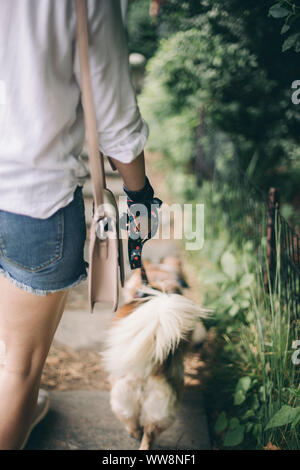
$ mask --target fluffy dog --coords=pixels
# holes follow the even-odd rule
[[[180,263],[176,258],[168,257],[159,264],[152,264],[148,261],[144,262],[149,282],[148,287],[142,284],[140,270],[135,271],[125,285],[125,303],[117,312],[107,333],[106,346],[102,354],[102,361],[111,385],[110,403],[113,411],[131,436],[141,440],[140,450],[147,450],[151,449],[157,436],[171,425],[175,418],[183,391],[184,379],[184,354],[197,324],[198,326],[198,340],[205,337],[205,329],[199,318],[206,317],[206,311],[182,295],[182,287],[187,287],[181,272]]]

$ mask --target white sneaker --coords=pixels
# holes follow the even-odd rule
[[[37,403],[35,412],[32,423],[30,427],[26,437],[20,450],[24,449],[27,443],[31,433],[34,427],[45,417],[49,410],[50,406],[50,400],[48,392],[42,389],[39,390],[39,391]]]

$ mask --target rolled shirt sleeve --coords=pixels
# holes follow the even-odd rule
[[[120,0],[88,0],[89,41],[90,53],[90,61],[92,84],[99,137],[99,148],[104,155],[112,157],[124,163],[129,163],[137,157],[143,150],[146,144],[149,132],[148,126],[142,117],[137,102],[136,96],[131,79],[128,50],[121,12]],[[74,64],[76,77],[80,85],[80,78],[79,59],[77,50]]]

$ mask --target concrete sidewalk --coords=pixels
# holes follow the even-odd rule
[[[136,450],[139,446],[139,442],[129,436],[110,409],[109,400],[109,392],[101,390],[93,391],[83,391],[60,391],[51,393],[51,409],[45,419],[35,428],[27,445],[26,450],[132,450]],[[171,450],[182,449],[209,449],[210,445],[207,430],[206,417],[197,391],[186,390],[177,419],[169,429],[162,433],[155,445],[155,449],[167,449]]]

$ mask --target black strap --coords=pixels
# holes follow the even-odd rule
[[[128,256],[131,269],[142,268],[142,249],[145,242],[152,238],[156,233],[158,228],[159,220],[157,208],[161,206],[162,202],[159,198],[154,198],[151,202],[151,227],[150,231],[146,237],[142,239],[139,233],[140,231],[139,227],[133,214],[130,209],[134,207],[134,205],[128,208],[127,218],[128,240]],[[144,278],[147,284],[145,269],[143,274],[142,272],[142,278]]]

